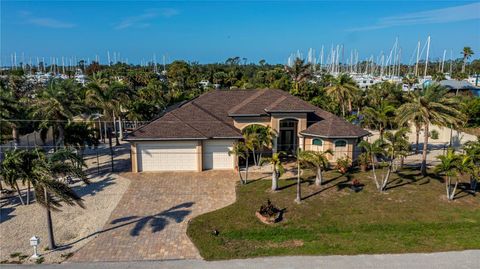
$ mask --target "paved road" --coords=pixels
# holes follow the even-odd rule
[[[107,269],[173,269],[221,269],[225,268],[232,269],[259,269],[263,268],[270,269],[290,269],[321,268],[338,269],[354,268],[359,269],[364,268],[413,269],[448,269],[452,268],[461,269],[476,269],[480,268],[480,250],[468,250],[470,251],[450,252],[423,254],[397,254],[375,255],[341,256],[308,256],[276,257],[236,260],[208,262],[200,260],[184,260],[154,261],[103,263],[72,263],[49,265],[38,265],[33,268],[51,268],[94,269],[98,268]],[[2,265],[2,268],[32,268],[32,266],[20,265],[22,266]]]

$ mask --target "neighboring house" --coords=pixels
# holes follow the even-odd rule
[[[285,151],[294,152],[299,148],[306,150],[323,150],[332,149],[335,153],[330,159],[333,163],[338,158],[347,155],[352,159],[356,158],[357,153],[356,146],[360,139],[370,133],[334,115],[308,103],[281,90],[268,90],[212,90],[190,101],[177,106],[159,118],[134,131],[125,139],[131,143],[132,172],[149,171],[199,171],[213,169],[234,169],[236,157],[227,154],[234,142],[242,139],[242,130],[249,125],[256,124],[270,127],[275,133],[272,146],[272,151]]]

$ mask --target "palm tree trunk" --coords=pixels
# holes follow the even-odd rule
[[[255,166],[259,166],[258,165],[255,152],[255,148],[253,147],[252,146],[252,151],[254,163]]]
[[[49,243],[49,249],[52,250],[56,248],[54,237],[52,220],[50,207],[49,204],[49,195],[46,188],[44,188],[44,193],[46,205],[45,207],[47,220],[47,227]]]
[[[418,126],[415,127],[416,131],[415,130],[416,134],[416,141],[415,154],[418,154],[419,150],[419,143],[420,127]]]
[[[380,189],[380,185],[377,179],[377,177],[375,167],[375,158],[373,155],[371,158],[372,164],[372,168],[373,178],[375,182],[377,189],[381,190]]]
[[[455,195],[457,187],[458,187],[458,181],[456,181],[455,185],[451,193],[451,195],[450,200],[454,200]]]
[[[426,176],[427,174],[427,163],[426,165],[428,146],[429,132],[429,128],[428,123],[425,124],[424,137],[424,142],[422,155],[421,172],[423,176]]]
[[[450,199],[450,177],[448,176],[446,176],[445,180],[445,184],[447,196],[447,199]]]
[[[272,191],[276,191],[278,188],[278,181],[277,172],[275,168],[272,173],[272,188],[271,186]]]
[[[462,73],[465,73],[466,61],[466,57],[464,57],[463,62],[462,69]]]
[[[296,203],[300,203],[301,201],[301,182],[300,171],[300,163],[297,159],[297,184],[296,197],[295,201]]]
[[[247,184],[248,179],[248,175],[249,161],[248,163],[249,159],[247,154],[246,160],[246,164],[245,177],[244,184]]]
[[[18,185],[18,182],[15,182],[15,187],[17,191],[18,196],[22,205],[25,205],[25,203],[22,197],[21,192]]]
[[[315,185],[320,186],[323,184],[323,180],[321,167],[319,165],[317,168],[316,176]]]
[[[120,115],[119,118],[119,131],[120,139],[123,139],[123,132],[122,119]]]
[[[120,144],[118,137],[118,135],[116,123],[116,117],[114,112],[113,114],[113,123],[114,133],[116,141],[116,146],[119,146]]]
[[[30,192],[31,188],[30,181],[27,181],[27,189],[26,204],[29,205],[30,203]]]
[[[19,136],[17,126],[14,124],[12,127],[12,135],[14,142],[14,149],[17,149],[19,144]]]

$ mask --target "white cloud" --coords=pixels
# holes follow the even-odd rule
[[[155,18],[160,17],[169,18],[178,15],[179,11],[177,9],[169,8],[162,8],[164,9],[147,10],[143,13],[139,15],[127,17],[122,20],[113,27],[118,30],[119,30],[131,27],[141,28],[145,28],[151,25],[150,21]]]
[[[58,19],[46,17],[39,17],[32,14],[31,12],[27,11],[21,11],[20,10],[19,15],[25,24],[26,23],[38,26],[50,28],[72,28],[76,26],[75,24],[58,20]]]
[[[376,24],[368,26],[349,29],[349,31],[363,31],[387,28],[397,26],[401,26],[423,24],[432,24],[453,22],[469,20],[480,19],[480,2],[470,4],[439,9],[430,10],[395,16],[379,18]]]

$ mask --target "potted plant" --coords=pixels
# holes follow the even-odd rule
[[[351,165],[351,161],[349,157],[347,156],[343,157],[342,157],[338,159],[337,159],[336,163],[336,167],[340,173],[344,174],[347,172]]]
[[[266,224],[272,224],[277,222],[280,221],[281,217],[282,211],[272,204],[270,200],[269,201],[268,199],[266,204],[261,205],[260,210],[256,212],[256,215],[259,220]]]
[[[363,190],[364,185],[357,179],[354,179],[352,183],[351,188],[353,191],[358,192],[362,190]]]
[[[366,172],[368,169],[370,162],[370,158],[367,153],[363,152],[365,153],[361,153],[358,157],[358,163],[362,172]]]

